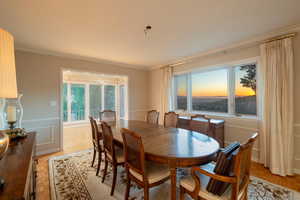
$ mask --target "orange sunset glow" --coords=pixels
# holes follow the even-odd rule
[[[223,97],[228,96],[227,75],[227,70],[225,69],[223,70],[211,71],[209,72],[192,74],[192,96],[195,97]],[[238,73],[236,78],[235,95],[238,96],[251,96],[255,95],[255,90],[254,92],[251,88],[245,87],[241,84],[240,83],[240,78],[244,76],[243,72]],[[177,90],[177,95],[180,96],[187,96],[187,82],[185,78],[180,78],[176,81],[178,81]]]

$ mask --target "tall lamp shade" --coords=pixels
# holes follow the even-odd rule
[[[17,92],[16,71],[15,64],[14,45],[14,39],[12,35],[8,32],[0,28],[0,98],[17,98]]]

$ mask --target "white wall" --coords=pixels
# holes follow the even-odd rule
[[[24,117],[23,126],[28,130],[37,130],[37,150],[38,154],[44,153],[48,153],[59,150],[60,146],[60,122],[61,118],[60,113],[60,102],[61,72],[62,68],[83,71],[128,76],[129,114],[129,119],[144,119],[149,104],[148,97],[148,72],[146,71],[122,67],[108,64],[104,64],[85,61],[54,56],[43,55],[21,51],[16,51],[16,64],[18,88],[19,93],[23,93],[22,104],[24,107]]]
[[[177,72],[186,71],[198,67],[198,68],[210,66],[215,66],[221,64],[229,63],[237,61],[255,57],[260,56],[260,50],[258,45],[242,49],[235,49],[228,51],[212,55],[204,56],[197,59],[190,63],[183,65],[174,67],[174,71]],[[299,34],[294,40],[295,65],[294,86],[295,93],[294,100],[294,115],[295,121],[294,119],[295,155],[295,167],[296,171],[300,174],[300,105],[300,77],[300,55],[300,39]],[[237,118],[239,117],[232,118],[228,118],[212,116],[210,117],[216,118],[220,118],[225,120],[225,143],[229,143],[235,141],[244,142],[253,133],[258,131],[259,124],[257,120],[253,119]],[[162,77],[162,73],[159,69],[155,69],[150,72],[150,90],[151,94],[150,99],[150,105],[152,109],[159,109],[159,94]],[[254,147],[253,158],[254,160],[258,160],[259,152],[259,142],[257,142]]]

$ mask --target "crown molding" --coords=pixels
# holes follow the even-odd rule
[[[95,63],[112,65],[124,68],[128,68],[132,69],[148,71],[152,68],[150,66],[142,65],[138,65],[125,63],[108,60],[85,56],[78,55],[66,53],[58,52],[42,49],[31,47],[26,46],[19,43],[16,43],[15,46],[15,50],[20,51],[28,52],[43,55],[54,56],[59,57],[73,59],[78,60],[91,62]]]
[[[234,50],[252,47],[260,44],[261,42],[273,37],[275,37],[279,35],[285,34],[293,32],[297,32],[300,31],[300,23],[296,24],[277,29],[273,31],[254,37],[244,40],[225,46],[218,48],[205,51],[197,53],[191,56],[183,57],[183,58],[164,63],[164,64],[154,66],[149,69],[152,70],[158,69],[164,66],[170,65],[176,67],[174,66],[179,66],[185,64],[190,63],[202,57],[219,53],[223,52],[227,52],[231,50],[236,49]]]

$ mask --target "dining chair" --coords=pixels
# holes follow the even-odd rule
[[[177,128],[178,120],[179,115],[174,112],[167,112],[169,113],[165,113],[164,118],[164,127],[172,127]]]
[[[116,112],[111,110],[102,110],[104,111],[100,112],[100,121],[112,122],[116,121]]]
[[[227,170],[226,175],[221,175],[215,172],[216,165],[210,163],[206,165],[199,167],[192,167],[191,172],[192,176],[184,178],[180,181],[180,200],[183,200],[186,193],[190,195],[193,199],[197,200],[201,199],[214,200],[236,200],[247,199],[247,192],[249,183],[251,159],[252,151],[254,143],[256,140],[258,135],[256,132],[246,143],[240,146],[232,152],[226,160],[229,162]],[[221,188],[224,192],[223,194],[219,193],[219,194],[212,193],[207,190],[207,185],[212,181],[218,181],[217,187],[219,191]]]
[[[104,153],[103,143],[103,139],[101,131],[99,131],[97,122],[96,121],[93,117],[89,117],[90,122],[91,126],[92,134],[93,152],[93,157],[91,166],[93,167],[96,156],[97,153],[98,155],[98,159],[97,170],[96,175],[98,176],[100,169],[102,158],[102,153]]]
[[[206,134],[210,136],[212,136],[212,132],[211,119],[206,117],[207,116],[203,115],[198,114],[193,116],[192,116],[189,124],[190,130]]]
[[[159,114],[160,113],[155,110],[150,110],[152,111],[148,111],[147,116],[147,123],[152,124],[158,124]]]
[[[144,188],[144,200],[149,200],[149,188],[156,186],[161,184],[170,178],[169,168],[163,165],[152,162],[145,161],[145,157],[144,148],[142,141],[142,139],[140,135],[134,132],[124,128],[122,128],[121,131],[123,139],[125,160],[125,167],[127,176],[127,180],[125,196],[125,200],[128,200],[130,192],[131,181],[134,181],[139,186]]]
[[[123,149],[115,145],[111,128],[106,122],[102,121],[101,122],[102,131],[103,137],[103,141],[105,160],[105,165],[102,180],[102,184],[105,180],[105,178],[107,174],[107,170],[108,164],[109,162],[112,166],[113,172],[113,178],[111,192],[111,197],[114,193],[115,185],[116,185],[117,171],[117,167],[121,165],[124,165],[124,158]]]

